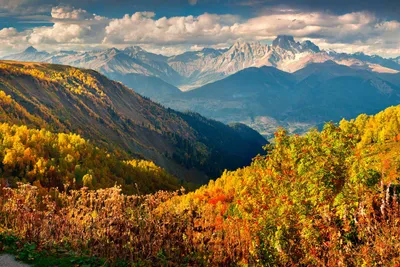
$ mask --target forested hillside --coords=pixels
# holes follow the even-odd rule
[[[152,162],[140,160],[121,161],[113,154],[98,148],[86,140],[75,134],[56,134],[43,130],[33,130],[23,126],[5,124],[0,124],[0,175],[3,186],[16,187],[17,183],[21,182],[34,184],[40,188],[57,188],[61,191],[80,188],[84,186],[90,189],[107,188],[116,185],[122,186],[124,192],[129,194],[154,192],[158,190],[176,190],[182,185],[178,183],[177,178],[170,175]]]
[[[84,255],[100,257],[116,264],[134,264],[152,266],[178,265],[213,266],[251,265],[260,266],[396,266],[400,260],[400,225],[399,186],[400,146],[400,106],[389,108],[373,116],[361,115],[350,121],[342,120],[339,126],[328,122],[321,131],[313,130],[303,136],[289,135],[283,128],[275,133],[275,143],[265,147],[268,155],[256,157],[250,166],[233,171],[227,171],[219,178],[191,193],[178,192],[174,193],[161,192],[144,196],[129,196],[122,194],[118,188],[93,191],[83,189],[60,193],[53,192],[51,197],[43,199],[41,191],[29,185],[23,185],[16,189],[1,189],[0,226],[8,230],[2,234],[3,241],[11,235],[14,239],[33,243],[43,251],[48,251],[55,246],[65,246]],[[41,252],[40,257],[47,256],[46,252]]]
[[[244,138],[232,128],[223,124],[216,125],[214,122],[193,114],[179,113],[155,103],[143,97],[119,83],[110,80],[95,71],[74,68],[67,66],[38,63],[21,63],[2,60],[0,64],[0,92],[1,107],[0,122],[14,123],[36,128],[45,128],[53,132],[76,133],[105,149],[117,152],[123,159],[142,158],[151,160],[182,180],[198,183],[203,183],[220,175],[225,168],[234,169],[248,164],[254,156],[262,152],[261,147],[267,143],[262,137],[255,141]],[[237,143],[234,148],[213,138],[214,133],[217,137],[221,132],[227,140]],[[194,128],[198,120],[207,122],[200,128]],[[261,137],[254,130],[254,135]]]

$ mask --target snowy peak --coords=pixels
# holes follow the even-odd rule
[[[113,56],[120,53],[120,50],[119,50],[115,48],[108,48],[110,49],[106,49],[104,52],[104,54],[109,54],[107,55]]]
[[[247,52],[256,50],[265,47],[259,42],[252,42],[250,43],[242,41],[237,41],[228,51],[228,52],[234,50],[242,52]]]
[[[32,46],[30,46],[24,50],[23,53],[36,53],[39,51]]]
[[[307,40],[301,43],[301,45],[303,50],[310,50],[316,53],[317,53],[321,52],[320,48],[312,42],[308,40]]]
[[[258,42],[249,43],[241,41],[238,41],[226,52],[223,54],[225,58],[229,58],[232,60],[238,61],[252,59],[252,60],[259,57],[263,57],[267,52],[269,49],[269,47]]]
[[[278,35],[276,39],[273,41],[272,46],[276,48],[277,47],[278,47],[284,50],[294,52],[292,53],[311,52],[317,53],[321,52],[320,48],[312,42],[308,40],[305,41],[301,43],[295,41],[293,36],[285,35]]]
[[[25,61],[40,62],[47,62],[49,55],[50,54],[44,51],[40,52],[34,48],[35,47],[30,46],[22,52],[15,54],[9,55],[2,58],[2,59],[9,60]]]
[[[299,43],[295,41],[293,36],[285,35],[278,35],[276,39],[273,41],[272,46],[275,47],[279,47],[285,50],[289,50],[296,49],[301,45]]]
[[[138,46],[131,46],[124,49],[123,52],[133,58],[135,58],[143,61],[147,63],[151,62],[149,61],[158,62],[166,62],[167,58],[168,57],[159,54],[155,54],[147,51]]]
[[[322,50],[315,44],[308,40],[300,42],[290,35],[280,35],[269,45],[258,42],[248,42],[241,40],[237,41],[229,48],[220,50],[211,48],[204,48],[198,51],[188,51],[182,54],[173,56],[166,56],[149,52],[138,46],[131,46],[120,50],[115,48],[88,51],[84,52],[62,51],[49,53],[42,51],[38,51],[33,47],[29,47],[23,52],[2,58],[23,61],[47,62],[95,69],[107,74],[138,74],[157,77],[183,90],[192,89],[224,78],[230,75],[247,68],[269,66],[288,72],[294,72],[313,63],[321,63],[331,60],[338,64],[357,69],[363,69],[375,72],[400,73],[400,57],[388,59],[377,56],[366,55],[362,53],[349,54],[336,52],[332,50]]]
[[[146,51],[140,47],[138,46],[129,46],[131,47],[127,47],[123,50],[126,52],[135,53],[144,52],[148,52]]]

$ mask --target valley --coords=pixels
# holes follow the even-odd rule
[[[383,75],[364,70],[355,69],[330,61],[323,63],[313,63],[293,73],[284,72],[272,67],[249,68],[232,75],[224,79],[184,93],[163,101],[163,104],[176,109],[191,109],[204,115],[224,122],[235,121],[243,122],[270,139],[279,125],[286,128],[292,133],[302,134],[312,127],[320,126],[329,121],[337,122],[343,118],[351,118],[361,113],[373,114],[382,109],[400,103],[400,84],[395,80],[398,74],[389,74]]]

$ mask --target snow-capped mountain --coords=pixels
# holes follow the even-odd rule
[[[182,89],[193,89],[224,78],[237,72],[250,67],[256,67],[271,66],[287,72],[294,72],[303,68],[312,63],[322,63],[328,61],[333,61],[339,64],[358,69],[363,69],[375,72],[386,73],[397,73],[400,69],[400,65],[399,60],[387,59],[377,56],[369,56],[362,54],[347,54],[321,50],[317,45],[307,40],[303,42],[296,42],[292,36],[281,35],[274,40],[271,45],[266,45],[259,42],[250,43],[238,41],[225,52],[189,52],[168,59],[169,65],[184,77],[184,82],[178,86]]]
[[[40,62],[47,61],[50,55],[49,53],[42,51],[40,52],[33,47],[31,46],[20,53],[7,56],[6,56],[2,58],[8,60],[27,61],[31,61]]]
[[[189,51],[179,55],[170,57],[168,60],[168,64],[175,70],[183,77],[188,77],[190,80],[190,77],[195,76],[200,71],[202,67],[206,67],[208,65],[212,62],[223,53],[221,50],[217,50],[210,48],[205,48],[200,51]]]
[[[30,47],[21,53],[7,56],[3,58],[24,61],[34,61],[55,63],[95,69],[110,77],[119,77],[130,74],[138,74],[146,76],[154,76],[183,90],[193,89],[224,78],[244,69],[251,67],[271,66],[287,72],[294,72],[303,68],[312,63],[320,63],[331,61],[356,69],[362,69],[382,73],[398,73],[400,69],[400,58],[388,59],[377,56],[371,56],[360,53],[350,54],[340,53],[330,50],[322,50],[316,45],[310,41],[296,42],[292,36],[280,35],[269,45],[258,42],[247,43],[249,42],[238,41],[228,49],[220,50],[205,48],[200,51],[192,51],[169,57],[148,52],[137,46],[128,47],[122,50],[114,48],[86,52],[64,51],[50,53],[37,51],[34,47]],[[135,88],[135,82],[126,84]]]
[[[94,69],[111,78],[119,77],[130,74],[138,74],[146,76],[154,76],[163,80],[171,84],[176,84],[180,82],[181,76],[172,68],[167,63],[167,58],[163,56],[147,52],[139,47],[129,47],[123,50],[112,48],[101,50],[96,50],[83,52],[67,51],[62,51],[50,53],[44,52],[40,52],[31,47],[20,53],[3,57],[2,59],[11,60],[27,61],[46,62],[73,66],[78,67]],[[136,83],[126,85],[135,87]]]
[[[310,41],[297,42],[292,36],[281,35],[277,37],[270,45],[257,42],[238,41],[227,49],[221,50],[206,48],[199,51],[191,51],[178,55],[169,57],[148,52],[137,46],[120,49],[112,48],[93,51],[79,52],[75,51],[41,52],[31,47],[20,53],[4,57],[11,60],[47,62],[94,69],[99,71],[110,78],[121,82],[141,94],[172,108],[180,110],[193,110],[214,119],[227,123],[234,121],[244,123],[269,136],[279,125],[284,125],[292,132],[302,132],[310,127],[317,125],[327,120],[337,120],[343,117],[349,117],[361,113],[375,113],[377,108],[382,109],[390,105],[398,104],[400,100],[400,57],[389,59],[374,55],[337,53],[333,50],[322,50],[315,44]]]
[[[296,42],[293,37],[294,36],[280,35],[273,41],[272,46],[274,47],[278,47],[284,50],[290,51],[294,53],[299,53],[311,51],[316,53],[320,52],[320,51],[319,47],[315,45],[315,44],[308,40],[303,42],[303,43]]]
[[[192,89],[214,81],[219,80],[246,68],[253,67],[272,66],[287,71],[294,71],[305,66],[308,62],[322,62],[328,60],[325,54],[320,56],[320,48],[308,40],[302,43],[295,42],[293,37],[289,36],[278,36],[271,45],[265,45],[258,42],[246,43],[248,42],[238,41],[227,50],[223,52],[216,50],[203,50],[199,52],[188,52],[184,54],[170,58],[168,62],[179,73],[186,78],[185,84],[180,85],[181,89]]]

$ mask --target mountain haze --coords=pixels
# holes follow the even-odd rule
[[[343,118],[350,118],[362,113],[374,113],[389,106],[400,103],[400,86],[398,82],[398,74],[381,74],[361,69],[356,69],[330,61],[322,63],[312,63],[294,73],[283,72],[273,67],[248,68],[221,80],[184,93],[163,103],[167,105],[180,110],[191,109],[207,116],[224,122],[239,121],[249,125],[268,136],[272,136],[272,134],[279,125],[287,127],[290,131],[300,133],[311,127],[322,124],[327,121],[337,121]]]

